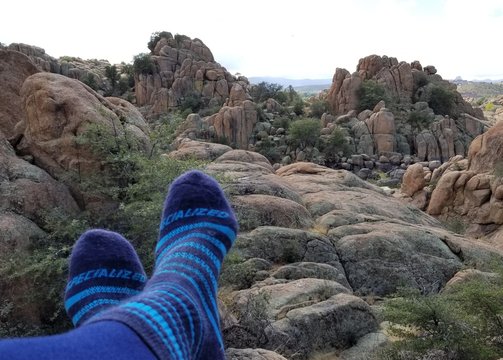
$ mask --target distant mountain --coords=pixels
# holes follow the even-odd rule
[[[294,88],[306,86],[313,86],[320,87],[326,86],[326,88],[329,88],[332,82],[332,79],[292,79],[277,77],[248,77],[249,81],[253,84],[257,84],[261,82],[265,82],[278,84],[284,87],[288,87],[290,85],[294,87]]]

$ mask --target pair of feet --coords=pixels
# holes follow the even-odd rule
[[[232,245],[237,233],[237,224],[234,214],[219,185],[214,179],[198,171],[190,171],[176,179],[171,185],[165,202],[160,225],[160,235],[155,251],[155,267],[153,275],[148,281],[140,261],[132,245],[118,233],[102,230],[91,230],[82,235],[74,246],[70,260],[70,273],[65,295],[65,308],[75,327],[99,321],[111,320],[123,323],[137,333],[158,358],[165,359],[171,358],[182,359],[196,358],[203,353],[209,358],[219,358],[223,350],[216,297],[218,276],[224,257]]]

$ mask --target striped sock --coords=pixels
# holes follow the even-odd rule
[[[160,228],[160,236],[156,249],[156,263],[153,276],[147,283],[143,292],[128,301],[98,315],[93,321],[106,320],[115,320],[126,324],[140,336],[159,359],[224,359],[224,349],[220,328],[216,296],[217,292],[217,280],[223,259],[235,239],[237,228],[237,222],[230,206],[217,182],[210,177],[198,171],[191,171],[176,179],[171,185],[164,207]]]
[[[139,293],[144,287],[146,280],[146,276],[141,263],[132,245],[119,234],[104,230],[89,230],[80,237],[74,247],[70,258],[68,283],[65,292],[65,309],[75,327],[81,326],[84,322],[105,309],[117,304],[121,301]]]

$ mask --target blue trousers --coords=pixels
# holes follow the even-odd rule
[[[0,360],[100,360],[124,360],[128,359],[141,360],[156,360],[156,358],[143,341],[128,327],[121,323],[113,321],[104,321],[83,326],[62,334],[49,336],[26,338],[6,339],[0,341]]]

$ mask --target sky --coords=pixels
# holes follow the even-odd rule
[[[20,42],[41,47],[51,56],[76,56],[86,59],[95,58],[108,60],[112,63],[131,62],[134,55],[148,51],[147,44],[153,31],[165,31],[201,39],[211,50],[216,61],[233,74],[239,73],[248,77],[260,76],[283,77],[294,79],[331,79],[337,67],[355,71],[359,59],[372,54],[392,56],[407,63],[418,59],[423,66],[434,65],[443,78],[450,79],[460,76],[465,80],[484,79],[503,79],[503,0],[276,0],[181,0],[177,1],[137,0],[112,0],[62,1],[19,0],[4,2],[1,7],[0,42],[7,44]]]

